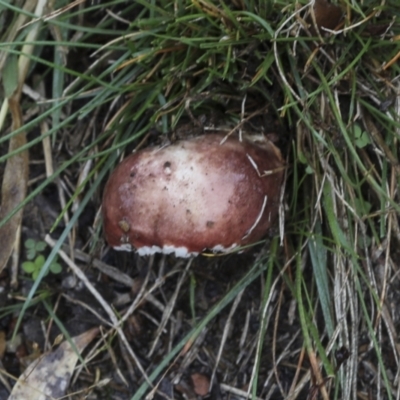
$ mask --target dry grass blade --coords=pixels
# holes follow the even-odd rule
[[[111,322],[109,323],[119,334],[121,340],[125,348],[135,362],[137,367],[138,367],[146,380],[150,382],[145,371],[142,366],[139,360],[133,351],[127,340],[125,335],[121,329],[120,322],[112,309],[108,303],[104,299],[87,278],[86,276],[74,262],[69,258],[67,254],[60,250],[59,254],[74,272],[77,276],[85,285],[88,289],[98,301],[101,305],[107,314]],[[45,239],[48,244],[53,247],[56,242],[52,240],[48,235]]]
[[[11,43],[13,42],[17,35],[19,30],[24,24],[28,16],[26,13],[30,13],[34,11],[37,1],[35,0],[29,0],[24,3],[23,9],[24,13],[19,14],[17,20],[12,26],[10,31],[7,36],[5,41]],[[0,54],[0,71],[2,72],[4,68],[7,58],[9,54],[7,51],[2,51]]]
[[[181,275],[177,285],[176,286],[174,293],[171,297],[169,302],[166,306],[161,320],[158,324],[157,333],[156,331],[155,338],[148,354],[149,357],[151,357],[160,339],[161,333],[164,329],[171,317],[172,311],[174,309],[176,301],[182,285],[185,281],[187,272],[192,264],[193,259],[190,259],[187,264],[185,268],[184,273]]]

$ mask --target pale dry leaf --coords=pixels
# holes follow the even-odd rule
[[[25,150],[9,158],[6,163],[1,190],[1,201],[0,220],[3,220],[19,204],[25,199],[27,190],[28,179],[29,157],[28,151]],[[0,271],[5,267],[12,252],[17,236],[17,232],[22,220],[22,210],[19,210],[7,223],[0,228],[0,236],[2,239],[2,245],[0,249]],[[13,97],[9,99],[9,106],[13,120],[13,130],[18,129],[22,123],[22,117],[18,100]],[[10,138],[9,147],[9,152],[16,150],[26,144],[26,135],[24,131]]]
[[[29,154],[27,149],[8,158],[4,173],[1,191],[1,198],[0,221],[8,217],[18,205],[24,201],[27,192],[29,165]],[[25,42],[18,60],[18,79],[17,86],[8,99],[8,104],[12,117],[12,130],[15,131],[23,126],[23,121],[20,102],[22,88],[29,69],[30,61],[30,56],[33,52],[35,47],[34,43],[39,32],[40,27],[39,23],[35,23],[31,28],[26,37]],[[0,272],[5,268],[14,248],[15,243],[19,241],[20,229],[22,218],[22,209],[19,209],[0,229],[0,236],[2,239],[2,245],[0,248]],[[9,145],[9,153],[17,150],[26,144],[26,132],[22,131],[10,138]],[[35,15],[42,16],[46,4],[46,0],[39,0],[36,4]]]
[[[14,387],[8,400],[19,400],[23,399],[36,400],[42,400],[57,399],[65,396],[72,375],[79,356],[73,349],[68,341],[64,341],[56,350],[44,354],[29,366],[20,377]],[[92,329],[72,339],[79,352],[82,352],[85,348],[99,332],[99,328],[92,328]]]

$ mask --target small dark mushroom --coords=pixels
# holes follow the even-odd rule
[[[277,218],[284,165],[279,149],[265,138],[239,140],[231,137],[221,144],[224,138],[222,134],[207,134],[193,139],[179,141],[167,147],[141,150],[129,156],[118,165],[111,175],[104,191],[102,208],[105,237],[110,246],[118,250],[136,250],[141,256],[159,252],[184,257],[198,254],[206,250],[217,252],[227,252],[244,245],[255,242],[264,236],[271,224]]]

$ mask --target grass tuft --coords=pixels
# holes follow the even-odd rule
[[[0,173],[3,178],[6,165],[28,151],[30,158],[26,197],[0,220],[2,230],[24,210],[21,226],[22,238],[40,241],[50,232],[56,240],[36,279],[27,284],[19,262],[20,250],[16,246],[9,300],[0,310],[0,319],[19,314],[13,331],[15,336],[36,311],[43,313],[68,337],[70,299],[54,291],[45,276],[61,250],[89,276],[88,284],[101,286],[104,280],[124,285],[126,290],[140,280],[143,289],[132,293],[132,304],[115,305],[116,327],[111,317],[104,331],[118,339],[104,347],[122,352],[118,367],[125,380],[134,382],[127,390],[133,400],[164,390],[167,380],[179,397],[178,383],[199,369],[213,378],[215,388],[241,397],[284,399],[307,398],[340,399],[371,398],[399,398],[398,301],[399,186],[400,178],[398,143],[400,136],[399,65],[400,6],[396,0],[351,2],[318,0],[314,2],[185,0],[117,1],[102,2],[47,2],[41,17],[28,0],[23,7],[2,1],[0,8],[0,27],[0,68],[2,80],[0,122]],[[266,240],[243,255],[201,258],[186,268],[177,259],[157,257],[147,260],[112,254],[102,240],[100,214],[102,188],[113,167],[132,150],[179,137],[186,130],[197,133],[222,124],[236,135],[243,129],[256,130],[276,139],[288,162],[282,204],[282,224]],[[21,126],[16,126],[6,104],[21,83]],[[45,198],[51,222],[33,224],[28,221]],[[146,339],[126,336],[125,328],[135,319],[143,321]],[[339,9],[341,16],[333,28],[323,24],[324,11],[332,16]],[[8,145],[26,132],[27,143],[8,149]],[[21,81],[20,58],[25,59],[26,77]],[[209,285],[214,285],[214,297],[202,297]],[[346,359],[339,361],[337,351],[347,348]],[[96,362],[90,359],[85,368],[96,369]],[[85,312],[94,316],[92,303]],[[104,376],[110,376],[109,368],[103,367]]]

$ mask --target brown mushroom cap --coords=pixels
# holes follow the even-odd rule
[[[279,150],[265,138],[262,143],[254,143],[248,140],[241,141],[230,137],[222,144],[223,134],[208,134],[188,140],[183,140],[164,148],[151,148],[139,151],[127,157],[115,169],[105,187],[103,199],[103,219],[105,236],[109,245],[119,250],[137,250],[140,255],[151,254],[156,252],[173,253],[184,258],[207,250],[225,252],[237,247],[260,240],[278,214],[279,197],[283,173],[283,161]]]

